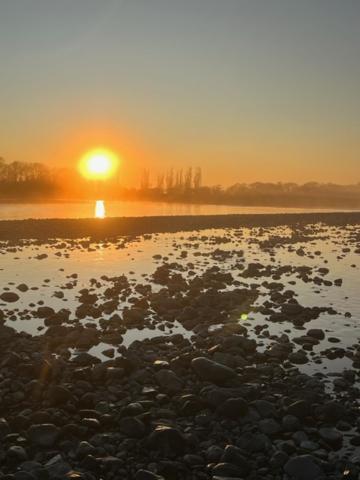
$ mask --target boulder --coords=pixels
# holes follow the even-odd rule
[[[142,438],[145,434],[145,426],[141,420],[135,417],[124,417],[120,419],[119,424],[119,428],[120,432],[132,438]]]
[[[161,451],[164,455],[179,455],[183,454],[185,450],[187,445],[187,441],[183,433],[179,429],[165,425],[158,425],[155,429],[150,435],[148,439],[148,445],[150,449],[155,450]]]
[[[322,470],[316,462],[314,457],[310,455],[301,455],[290,458],[284,467],[285,474],[286,472],[292,480],[315,480],[320,479],[323,473]]]
[[[239,417],[243,416],[247,413],[248,409],[248,405],[246,401],[242,398],[232,398],[228,399],[218,407],[217,412],[220,416],[235,419]]]
[[[17,293],[13,292],[4,292],[0,295],[0,299],[5,302],[10,303],[12,303],[18,301],[20,297],[19,296]]]
[[[327,444],[332,447],[336,449],[341,447],[343,441],[343,437],[342,433],[341,433],[336,430],[332,428],[320,428],[319,433],[321,439]]]
[[[158,383],[162,389],[169,393],[177,393],[183,390],[183,381],[171,370],[166,369],[162,369],[156,373],[155,377]]]
[[[56,442],[58,438],[59,434],[59,429],[53,424],[35,424],[30,427],[27,432],[30,442],[36,446],[45,448],[46,447],[51,448]]]
[[[192,367],[197,375],[203,380],[208,381],[215,384],[224,382],[235,377],[237,373],[232,369],[207,358],[203,357],[198,357],[193,359],[191,363]]]

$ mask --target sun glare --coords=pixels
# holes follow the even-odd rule
[[[79,165],[80,171],[83,176],[89,179],[107,179],[113,175],[118,166],[118,159],[116,155],[112,152],[108,150],[102,149],[95,149],[97,150],[92,150],[86,153],[82,158]]]
[[[95,204],[95,218],[105,218],[106,214],[105,208],[105,204],[103,200],[97,200]]]

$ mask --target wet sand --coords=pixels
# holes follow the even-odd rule
[[[131,217],[96,219],[80,219],[12,220],[0,221],[0,240],[30,239],[65,238],[76,238],[91,237],[99,239],[109,238],[120,235],[137,235],[149,233],[168,233],[180,231],[189,231],[213,228],[268,227],[284,225],[290,226],[312,224],[321,222],[330,225],[355,225],[360,223],[360,212],[342,212],[326,213],[321,212],[317,213],[283,214],[206,215],[196,216],[169,216],[147,217]]]

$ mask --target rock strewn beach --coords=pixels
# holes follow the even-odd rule
[[[330,318],[339,312],[322,298],[317,306],[309,306],[296,290],[296,284],[312,285],[329,292],[342,287],[342,279],[335,276],[315,241],[331,241],[338,250],[338,260],[360,254],[357,214],[327,214],[330,225],[347,225],[338,246],[340,227],[329,233],[323,225],[308,225],[315,217],[299,216],[268,218],[270,226],[289,220],[286,234],[263,226],[250,232],[245,244],[250,248],[254,243],[267,261],[248,261],[248,252],[237,248],[236,239],[242,232],[224,231],[224,235],[196,233],[172,244],[177,257],[171,260],[163,254],[154,259],[154,270],[141,281],[132,281],[124,274],[92,278],[88,287],[79,289],[76,312],[65,308],[57,310],[41,301],[22,311],[15,307],[31,286],[23,283],[6,287],[0,297],[0,471],[6,480],[62,479],[66,478],[151,480],[156,479],[265,479],[272,480],[359,479],[360,469],[357,448],[360,444],[360,427],[358,419],[360,348],[357,342],[348,349],[326,328],[314,328],[313,324],[321,315]],[[327,375],[304,374],[300,368],[308,363],[347,357],[353,366],[334,376],[330,390]],[[42,320],[46,328],[36,336],[18,332],[10,323],[17,317],[23,321]],[[122,341],[127,332],[136,328],[158,329],[159,335],[125,346]],[[148,220],[140,228],[191,228],[196,219],[175,219],[169,226],[163,218],[155,226]],[[94,222],[89,220],[56,236],[69,238],[77,232],[94,231]],[[60,293],[65,297],[77,286],[77,274],[73,274]],[[261,223],[260,215],[248,219],[220,218],[217,222]],[[284,252],[304,260],[303,266],[281,260],[277,256]],[[12,239],[24,232],[32,236],[34,222],[13,230]],[[260,313],[265,322],[252,324],[243,311]],[[108,345],[101,358],[88,350],[101,343]],[[175,323],[182,325],[183,333],[161,334],[161,330],[174,327]],[[42,239],[47,226],[56,221],[39,222],[38,239]],[[284,332],[275,336],[269,333],[271,324],[284,326]],[[113,231],[113,244],[124,248],[124,240]],[[18,254],[18,249],[4,243],[4,254]],[[195,251],[200,266],[186,258]],[[111,220],[100,234],[108,237]],[[334,345],[316,353],[321,343]],[[304,265],[308,258],[317,260],[315,266]],[[46,261],[48,256],[38,253],[38,261]],[[71,241],[73,250],[84,242]],[[122,229],[124,220],[113,221]],[[66,251],[67,244],[63,243],[59,251]],[[215,220],[205,218],[204,225]]]

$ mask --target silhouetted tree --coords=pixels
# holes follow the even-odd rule
[[[142,173],[141,182],[140,186],[142,190],[148,190],[150,187],[150,172],[148,169],[144,169]]]
[[[185,174],[184,181],[184,187],[186,191],[188,191],[192,189],[192,182],[193,174],[192,167],[189,167],[186,172]]]
[[[201,187],[202,179],[202,172],[200,167],[198,167],[195,171],[193,179],[193,186],[195,190],[199,189]]]
[[[157,176],[157,181],[156,188],[162,192],[164,191],[165,179],[165,178],[164,174],[161,174]]]
[[[183,171],[184,170],[180,169],[176,172],[176,177],[175,184],[174,188],[178,191],[182,191],[183,187]]]
[[[107,181],[104,195],[114,199],[124,198],[131,199],[143,198],[155,200],[206,203],[219,203],[236,205],[318,207],[331,207],[360,208],[360,182],[354,185],[338,185],[330,183],[323,184],[315,182],[308,182],[303,185],[292,183],[285,183],[255,182],[251,184],[244,184],[236,183],[225,189],[219,185],[211,186],[202,186],[202,173],[200,168],[188,167],[185,172],[182,168],[176,171],[172,168],[164,174],[158,174],[155,186],[151,187],[150,172],[147,168],[142,172],[139,189],[132,189],[121,187],[117,178]],[[76,174],[75,170],[64,168],[50,168],[39,162],[7,162],[0,156],[0,199],[57,198],[92,198],[94,194],[93,183],[86,180]]]
[[[165,183],[166,181],[166,191],[169,192],[174,188],[174,171],[172,167],[166,174]]]

